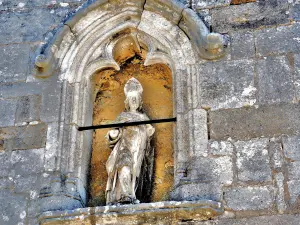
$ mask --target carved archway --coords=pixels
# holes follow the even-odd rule
[[[106,68],[121,69],[115,59],[122,42],[130,39],[137,49],[142,48],[148,51],[144,65],[149,65],[157,63],[165,63],[171,68],[173,75],[174,105],[174,113],[178,120],[175,132],[174,150],[175,160],[175,188],[185,175],[187,164],[191,157],[205,154],[207,141],[206,110],[194,109],[196,101],[194,92],[195,64],[200,58],[213,59],[220,57],[224,54],[224,43],[222,35],[210,33],[198,16],[191,9],[185,8],[180,2],[168,0],[99,0],[95,1],[89,1],[67,20],[55,31],[49,34],[46,41],[35,61],[35,76],[42,77],[57,76],[58,81],[63,83],[63,92],[61,100],[59,135],[58,146],[56,150],[56,175],[48,188],[41,191],[42,210],[72,209],[86,206],[86,194],[87,176],[91,151],[92,131],[79,132],[76,126],[89,126],[92,122],[93,96],[90,77],[97,71]],[[178,192],[176,199],[189,200]]]

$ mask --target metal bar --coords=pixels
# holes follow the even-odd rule
[[[148,124],[155,124],[172,122],[176,122],[177,120],[177,118],[175,116],[174,118],[170,118],[153,120],[140,121],[124,123],[107,124],[91,126],[83,127],[77,127],[78,131],[92,130],[110,128],[118,128],[130,126],[134,126]]]

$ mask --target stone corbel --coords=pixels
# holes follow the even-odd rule
[[[75,41],[75,36],[67,25],[60,25],[55,31],[49,32],[49,33],[45,39],[45,43],[39,48],[38,53],[35,59],[34,72],[34,76],[35,76],[39,78],[47,78],[53,74],[58,69],[59,57],[57,56],[60,49],[63,45],[65,45],[66,40],[70,43],[74,41]]]
[[[186,34],[190,39],[196,48],[197,51],[201,58],[207,59],[211,60],[219,58],[225,55],[226,51],[227,43],[223,35],[216,33],[210,33],[208,29],[204,23],[194,11],[188,8],[183,10],[182,15],[181,21],[179,22],[179,26]]]

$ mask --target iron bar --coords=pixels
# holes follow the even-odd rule
[[[130,126],[134,126],[148,124],[155,124],[172,122],[176,122],[177,120],[177,118],[175,117],[173,118],[169,118],[152,120],[140,121],[120,123],[109,124],[105,124],[92,126],[82,127],[77,127],[78,131],[92,130],[110,128],[118,128]]]

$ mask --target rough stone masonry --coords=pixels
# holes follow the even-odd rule
[[[245,1],[214,0],[181,1],[197,12],[211,30],[227,35],[229,40],[228,53],[224,58],[212,61],[202,61],[198,63],[195,93],[198,101],[194,103],[196,109],[205,109],[208,113],[208,131],[209,141],[207,152],[196,156],[186,173],[191,183],[181,190],[184,194],[187,200],[194,200],[196,192],[203,197],[222,202],[226,212],[214,221],[198,222],[202,224],[299,224],[300,184],[300,62],[300,2],[296,0],[267,0]],[[2,0],[0,4],[0,171],[0,224],[17,225],[31,225],[38,224],[39,207],[38,200],[39,192],[54,171],[55,158],[52,151],[58,137],[59,107],[62,85],[53,78],[45,79],[35,79],[32,75],[32,68],[36,50],[42,43],[48,32],[56,28],[61,20],[85,1],[59,0],[54,1],[36,0]],[[208,187],[213,187],[214,194],[205,195]]]

